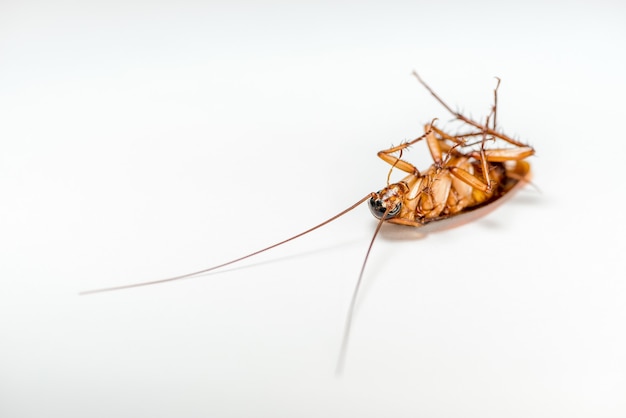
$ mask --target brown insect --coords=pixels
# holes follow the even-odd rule
[[[170,278],[80,292],[83,295],[139,287],[174,281],[206,273],[238,262],[274,248],[307,234],[333,221],[367,201],[371,212],[379,221],[368,247],[353,293],[347,314],[337,368],[338,373],[342,370],[347,350],[354,309],[367,262],[374,242],[384,222],[421,228],[425,231],[446,229],[469,221],[485,214],[508,199],[518,189],[530,181],[530,165],[524,160],[534,154],[534,149],[498,131],[496,126],[497,108],[497,92],[500,82],[499,78],[494,92],[494,102],[490,111],[483,121],[475,121],[452,109],[414,72],[414,76],[461,125],[462,132],[450,134],[434,125],[435,120],[425,126],[423,135],[415,139],[379,152],[378,156],[391,165],[385,187],[364,197],[350,207],[321,223],[287,239],[233,260],[202,270]],[[420,141],[425,141],[434,163],[424,172],[402,158],[403,151]],[[391,173],[395,169],[405,172],[406,176],[398,182],[390,183]]]

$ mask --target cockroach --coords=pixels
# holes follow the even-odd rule
[[[351,206],[319,224],[277,243],[235,259],[206,269],[164,279],[85,291],[81,295],[92,294],[171,282],[203,274],[244,260],[282,245],[318,229],[341,217],[367,201],[372,214],[379,220],[368,246],[348,307],[336,371],[340,373],[344,365],[355,306],[367,262],[375,240],[384,222],[419,228],[426,232],[450,228],[482,216],[507,200],[520,188],[531,180],[530,164],[525,160],[536,152],[534,148],[502,133],[496,125],[499,78],[494,91],[493,104],[489,113],[482,121],[473,120],[454,110],[436,94],[414,70],[413,74],[421,85],[460,123],[462,131],[454,134],[448,133],[435,125],[436,118],[424,126],[424,134],[414,139],[378,152],[378,156],[390,165],[385,187],[362,198]],[[402,158],[403,151],[420,141],[425,141],[434,163],[427,170],[421,171],[415,166]],[[406,176],[397,182],[390,182],[392,170],[401,170]]]

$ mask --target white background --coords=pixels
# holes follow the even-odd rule
[[[0,417],[382,417],[622,417],[626,415],[626,282],[624,276],[623,166],[625,78],[626,6],[617,1],[573,2],[383,2],[17,1],[0,2]],[[410,74],[414,68],[453,106],[479,117],[489,110],[496,75],[501,78],[499,122],[506,132],[537,147],[532,161],[536,188],[527,187],[507,204],[477,222],[419,239],[411,229],[386,228],[375,244],[359,300],[346,367],[341,378],[334,375],[346,310],[375,222],[364,206],[305,238],[215,274],[169,284],[80,297],[81,290],[162,278],[207,267],[264,247],[317,224],[384,185],[388,169],[375,152],[419,135],[423,124],[438,116],[442,124],[450,118]],[[404,156],[423,167],[429,162],[424,148],[417,146]]]

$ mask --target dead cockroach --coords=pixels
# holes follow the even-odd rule
[[[353,205],[321,223],[289,238],[239,258],[202,270],[169,278],[120,286],[84,291],[81,295],[112,291],[169,282],[200,275],[238,262],[274,248],[307,234],[333,221],[367,201],[371,212],[379,221],[367,249],[348,309],[336,371],[341,372],[345,359],[355,305],[367,262],[374,242],[382,226],[386,222],[429,230],[449,228],[484,215],[513,195],[515,191],[530,181],[530,165],[524,160],[534,154],[534,149],[496,130],[498,78],[494,94],[494,102],[490,112],[484,121],[475,121],[451,109],[416,73],[412,73],[432,95],[461,125],[465,132],[451,134],[433,125],[436,119],[425,125],[424,134],[415,139],[379,152],[378,156],[391,165],[385,187],[362,198]],[[422,171],[402,158],[402,152],[423,139],[426,143],[434,162],[427,170]],[[391,172],[395,169],[405,172],[406,176],[398,182],[390,183]]]

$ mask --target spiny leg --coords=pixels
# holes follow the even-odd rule
[[[473,153],[474,158],[480,161],[483,173],[484,181],[477,176],[469,172],[462,168],[455,166],[450,167],[450,172],[453,176],[472,187],[486,193],[492,192],[492,185],[490,173],[491,168],[486,156],[485,144],[487,139],[487,134],[484,129],[479,151]],[[487,116],[485,126],[489,126],[489,120],[491,115]]]
[[[483,130],[488,134],[499,138],[514,145],[521,147],[525,147],[526,145],[503,134],[496,131],[495,128],[490,128],[472,120],[466,117],[462,114],[453,110],[449,105],[440,98],[424,80],[420,77],[416,71],[413,71],[413,74],[417,79],[431,94],[437,101],[457,119],[462,121],[483,131]]]
[[[450,173],[460,180],[479,190],[485,192],[489,192],[491,188],[491,180],[488,173],[490,172],[492,166],[488,163],[515,161],[519,163],[528,157],[534,154],[534,149],[531,147],[522,147],[513,149],[506,148],[504,149],[493,149],[476,151],[468,155],[480,161],[485,177],[486,183],[475,175],[463,169],[456,167],[450,167]]]
[[[474,188],[483,192],[486,193],[490,192],[491,186],[485,183],[482,179],[460,167],[452,166],[454,167],[449,167],[450,172],[453,176]]]
[[[483,132],[479,151],[475,151],[471,155],[479,161],[481,165],[484,180],[462,168],[454,166],[450,167],[450,172],[453,176],[472,187],[485,193],[490,193],[492,190],[492,182],[490,173],[491,169],[491,165],[486,155],[485,144],[487,140],[486,128]],[[491,114],[486,117],[485,126],[488,126]]]
[[[483,131],[483,136],[481,141],[480,150],[480,160],[482,165],[483,173],[483,177],[485,178],[488,191],[491,191],[492,186],[491,182],[490,169],[489,163],[486,158],[485,153],[485,145],[487,138],[487,133]],[[486,119],[485,126],[489,126],[489,121],[491,114]],[[495,115],[495,105],[491,112]]]
[[[441,130],[434,128],[433,124],[436,119],[433,119],[430,124],[424,126],[425,133],[421,136],[413,140],[385,150],[379,151],[377,155],[386,162],[392,165],[392,169],[397,167],[399,169],[405,172],[419,176],[420,174],[419,170],[412,164],[402,160],[402,151],[405,149],[421,140],[426,139],[427,145],[434,162],[441,167],[443,160],[443,154],[440,143],[440,139],[435,136],[435,131],[443,133]],[[400,152],[399,156],[391,155],[396,152]],[[457,139],[453,141],[457,143],[463,143]]]
[[[379,158],[391,165],[392,165],[392,169],[397,168],[407,173],[419,175],[419,171],[414,165],[403,160],[401,158],[402,151],[407,148],[421,140],[427,138],[428,132],[423,135],[415,139],[379,152],[377,154]],[[394,156],[392,154],[397,152],[401,153],[399,157]]]
[[[465,142],[464,138],[469,136],[473,136],[482,135],[482,132],[476,132],[465,134],[452,135],[448,134],[444,131],[430,124],[430,128],[437,134],[442,138],[438,140],[449,140],[454,143],[460,145],[465,145]]]
[[[430,124],[425,125],[426,137],[427,145],[434,163],[438,166],[441,166],[443,161],[443,156],[442,151],[439,140],[435,135],[433,130],[433,126],[434,120]]]
[[[479,159],[483,158],[490,162],[520,161],[535,154],[535,149],[529,146],[523,146],[525,147],[513,148],[489,149],[485,149],[483,155],[477,152],[470,153],[470,156]]]
[[[481,163],[485,178],[486,183],[475,175],[463,169],[456,167],[450,167],[450,173],[457,178],[475,188],[484,192],[489,192],[491,187],[488,173],[491,168],[490,163],[514,161],[520,163],[529,156],[533,155],[535,151],[532,147],[526,146],[525,147],[497,149],[481,149],[481,151],[475,151],[468,155],[482,162]]]
[[[497,92],[501,82],[501,80],[499,77],[495,77],[497,81],[496,88],[495,86],[494,93],[494,102],[492,110],[493,117],[493,121],[492,128],[495,132],[496,128],[497,107],[497,105],[498,97]]]

